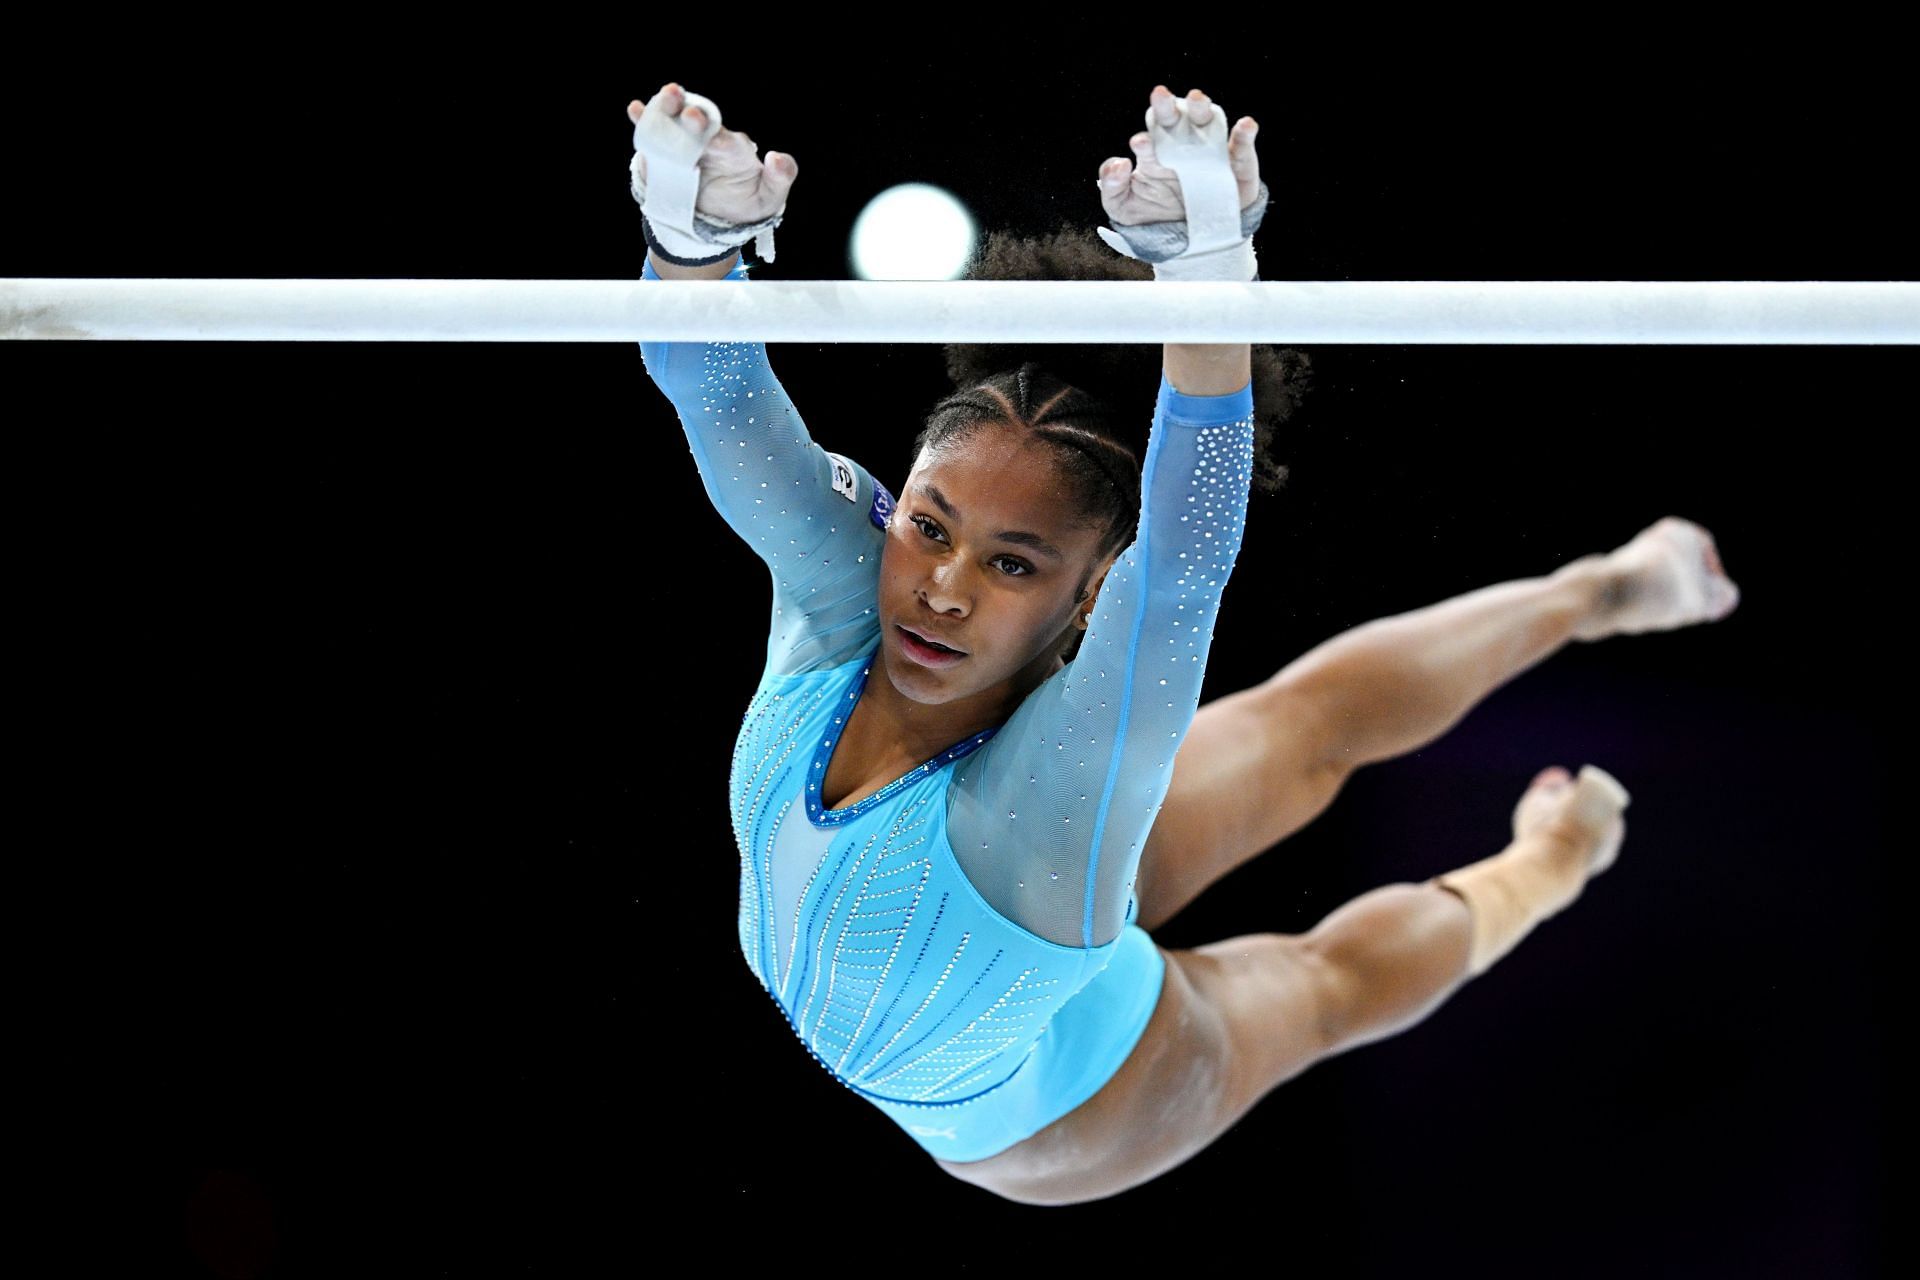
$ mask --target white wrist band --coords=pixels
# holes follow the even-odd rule
[[[1258,274],[1250,235],[1243,231],[1238,184],[1228,157],[1227,113],[1216,103],[1211,104],[1212,114],[1206,126],[1194,126],[1188,118],[1189,103],[1175,99],[1180,116],[1171,127],[1160,125],[1153,107],[1147,108],[1146,122],[1158,161],[1176,173],[1185,210],[1185,249],[1175,256],[1153,261],[1155,279],[1251,282]],[[1124,255],[1139,258],[1120,231],[1104,226],[1095,229],[1108,245]]]
[[[784,209],[756,222],[735,225],[694,212],[701,179],[697,161],[712,137],[723,127],[719,107],[703,96],[683,90],[685,106],[700,108],[708,123],[697,137],[659,106],[662,95],[654,95],[634,128],[634,154],[630,162],[630,185],[655,238],[668,253],[687,259],[709,258],[725,250],[754,241],[757,256],[764,262],[774,262],[773,230],[781,220]],[[641,156],[645,157],[646,176],[641,175]]]

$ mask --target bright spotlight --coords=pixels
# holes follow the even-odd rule
[[[857,277],[872,280],[944,280],[958,278],[975,244],[976,223],[964,205],[947,190],[925,183],[899,184],[875,196],[857,217],[852,232],[852,262]]]

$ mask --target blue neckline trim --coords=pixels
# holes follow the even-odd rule
[[[866,813],[908,785],[971,753],[994,735],[999,726],[992,727],[953,745],[850,806],[829,810],[823,807],[820,790],[829,767],[833,751],[862,693],[873,664],[878,658],[882,637],[869,652],[830,727],[815,749],[804,799],[808,818],[816,826],[827,827],[841,825]]]

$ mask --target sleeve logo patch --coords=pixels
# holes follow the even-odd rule
[[[874,482],[874,496],[870,514],[870,518],[873,524],[884,530],[887,525],[895,504],[893,496],[876,478]]]
[[[857,503],[857,479],[851,463],[841,455],[829,452],[828,456],[832,466],[832,482],[834,491],[851,503]]]

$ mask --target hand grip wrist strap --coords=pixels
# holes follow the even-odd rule
[[[1227,156],[1228,128],[1226,112],[1215,102],[1208,125],[1196,128],[1188,118],[1188,103],[1175,99],[1181,117],[1171,126],[1161,126],[1151,106],[1145,116],[1157,159],[1177,175],[1186,215],[1185,221],[1095,228],[1103,240],[1120,253],[1153,263],[1156,279],[1249,281],[1257,277],[1257,263],[1251,244],[1251,233],[1259,224],[1268,196],[1264,182],[1254,202],[1244,211],[1239,208],[1238,183]]]
[[[634,155],[630,162],[630,188],[641,208],[649,242],[671,261],[692,265],[722,260],[736,247],[754,240],[757,257],[766,262],[774,261],[773,229],[780,224],[785,208],[755,222],[733,224],[694,212],[700,184],[698,159],[713,136],[723,127],[719,108],[704,96],[683,90],[684,105],[701,109],[708,124],[697,136],[660,106],[662,94],[649,101],[634,129]],[[641,156],[645,157],[646,177],[641,174]]]

